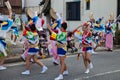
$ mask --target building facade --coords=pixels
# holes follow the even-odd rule
[[[107,20],[108,20],[110,14],[113,13],[114,13],[115,18],[119,13],[120,15],[120,6],[119,8],[120,4],[119,0],[51,0],[51,7],[55,9],[54,10],[58,12],[58,13],[62,13],[63,15],[63,19],[66,20],[67,20],[69,28],[68,29],[68,30],[72,30],[80,24],[85,21],[89,20],[89,15],[92,11],[94,15],[95,20],[96,19],[98,19],[98,18],[103,16],[104,18],[103,23]],[[25,7],[30,7],[35,9],[36,10],[40,10],[41,8],[37,5],[43,0],[25,0]]]
[[[62,13],[63,15],[63,19],[66,20],[67,20],[69,28],[68,29],[68,30],[72,30],[83,22],[89,20],[89,14],[92,12],[94,14],[94,18],[97,19],[98,19],[98,18],[103,16],[104,18],[103,23],[107,20],[108,20],[110,14],[113,13],[114,13],[114,15],[115,17],[119,15],[120,13],[120,0],[51,0],[51,7],[55,9],[54,10],[58,12],[58,13]],[[33,11],[37,10],[37,11],[41,12],[42,6],[40,8],[39,3],[43,0],[23,0],[24,2],[24,8],[29,8],[33,9]],[[17,1],[19,0],[14,0]],[[23,2],[22,3],[23,5]]]
[[[22,0],[9,0],[10,3],[13,11],[18,14],[21,14],[22,12]],[[5,3],[6,0],[0,0],[0,13],[6,15],[8,14],[8,11],[6,6]]]

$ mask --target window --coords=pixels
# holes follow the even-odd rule
[[[86,0],[86,10],[90,10],[90,0]]]
[[[3,0],[0,0],[0,7],[3,7]]]
[[[80,19],[80,1],[77,1],[73,2],[66,2],[66,18],[68,21],[72,20],[76,21],[75,20],[79,21]]]

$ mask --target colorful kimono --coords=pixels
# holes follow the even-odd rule
[[[36,31],[34,33],[30,31],[29,30],[29,26],[34,23],[37,23],[38,17],[37,16],[33,17],[33,19],[31,19],[28,23],[26,28],[28,29],[23,31],[23,36],[25,39],[24,38],[25,44],[26,49],[22,55],[21,55],[24,60],[27,55],[29,51],[30,52],[36,51],[33,53],[38,52],[38,45],[36,44],[35,48],[36,47],[35,51],[34,49],[30,49],[29,43],[30,44],[35,45],[33,44],[37,43],[37,41],[38,37]],[[35,41],[35,39],[36,39],[36,40]]]
[[[85,52],[91,52],[92,50],[92,33],[89,31],[85,31],[87,32],[83,32],[82,37],[82,51]]]
[[[113,34],[115,31],[115,29],[116,27],[114,22],[108,22],[106,26],[106,48],[111,49],[112,51],[113,47]]]
[[[38,35],[36,31],[35,32],[27,31],[26,31],[25,35],[24,35],[28,41],[30,49],[29,47],[28,52],[28,54],[32,55],[36,54],[39,50],[38,43],[39,39],[38,41]]]

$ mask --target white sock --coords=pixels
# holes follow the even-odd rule
[[[92,62],[90,62],[89,67],[91,70],[93,67],[93,66]]]

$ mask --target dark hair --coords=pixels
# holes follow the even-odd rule
[[[67,28],[67,23],[65,22],[61,24],[61,26],[65,31]]]
[[[42,17],[42,13],[41,15],[39,12],[38,17]]]
[[[97,22],[96,20],[96,24],[99,24],[98,20]]]
[[[32,19],[28,14],[27,17],[28,22]]]
[[[51,18],[51,20],[52,22],[57,21],[53,18]]]
[[[68,37],[72,37],[73,33],[72,32],[68,32],[68,36],[67,34]]]
[[[36,30],[35,24],[32,24],[31,23],[30,28],[32,32]]]

